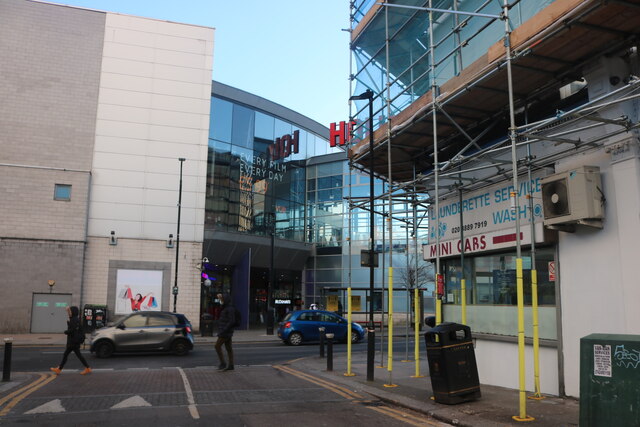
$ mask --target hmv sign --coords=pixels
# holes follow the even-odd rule
[[[329,142],[331,147],[335,147],[337,145],[345,145],[349,143],[351,139],[351,132],[356,125],[355,121],[346,122],[342,121],[338,123],[330,123],[330,129]]]
[[[287,157],[292,154],[299,152],[299,131],[297,130],[293,132],[293,135],[287,134],[281,137],[276,138],[273,144],[268,147],[268,153],[271,160],[283,159]]]

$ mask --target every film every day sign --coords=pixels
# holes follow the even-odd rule
[[[510,194],[514,190],[510,181],[463,195],[462,203],[458,198],[443,199],[439,204],[438,216],[433,212],[436,206],[432,206],[430,225],[429,243],[423,246],[423,257],[426,261],[437,257],[436,231],[439,237],[440,257],[459,256],[461,252],[470,253],[513,247],[516,245],[516,233],[515,229],[516,213],[512,206]],[[535,225],[536,242],[544,242],[543,213],[541,201],[541,176],[534,176],[531,181],[524,179],[519,180],[519,192],[520,238],[522,244],[531,244],[531,220]],[[534,201],[532,212],[529,207],[529,201],[525,196],[531,192]],[[460,238],[464,235],[464,243]],[[461,223],[461,211],[463,223]]]

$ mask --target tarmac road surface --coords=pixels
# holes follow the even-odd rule
[[[86,376],[79,375],[77,370],[66,370],[57,377],[51,374],[18,374],[13,388],[0,387],[0,425],[79,425],[168,426],[191,425],[238,426],[286,426],[290,425],[313,426],[448,426],[423,415],[385,403],[362,392],[356,392],[288,365],[284,364],[271,366],[244,366],[228,372],[221,372],[211,368],[173,368],[155,369],[97,370]]]

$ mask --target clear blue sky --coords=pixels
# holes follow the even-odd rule
[[[341,30],[349,27],[349,0],[116,0],[65,0],[56,3],[211,27],[215,28],[213,79],[273,101],[311,118],[326,126],[330,123],[348,119],[349,77],[349,33]]]

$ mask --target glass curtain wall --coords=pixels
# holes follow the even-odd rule
[[[206,204],[205,228],[259,235],[267,234],[267,215],[275,212],[277,238],[299,241],[305,241],[305,186],[306,182],[305,161],[309,157],[338,151],[337,147],[332,149],[325,139],[293,124],[263,112],[214,96],[211,101],[208,182]]]
[[[306,294],[307,306],[314,302],[327,307],[327,295],[337,295],[341,307],[346,310],[346,290],[349,285],[349,269],[351,273],[351,284],[353,295],[362,301],[359,311],[364,313],[368,311],[367,298],[370,281],[370,268],[361,266],[361,250],[369,250],[370,220],[368,206],[370,183],[368,174],[354,171],[351,175],[346,161],[309,166],[307,170],[308,228],[310,240],[316,243],[316,255],[307,261]],[[389,243],[386,217],[382,214],[387,212],[386,200],[377,200],[375,210],[375,248],[379,255],[379,265],[374,271],[374,288],[381,290],[387,279],[387,269],[391,251],[393,251],[394,281],[398,290],[415,285],[415,272],[418,271],[418,285],[425,290],[433,285],[433,277],[431,265],[422,259],[422,244],[427,242],[427,228],[418,228],[417,240],[412,239],[413,228],[407,233],[406,224],[413,224],[413,206],[409,203],[398,203],[394,204],[393,247]],[[374,194],[382,194],[388,190],[386,183],[376,178],[374,185]],[[400,311],[406,310],[406,300],[403,293],[396,301],[395,308]],[[349,222],[351,218],[351,255],[349,255]],[[354,205],[363,205],[353,208],[349,216],[349,195]],[[381,310],[383,305],[379,303],[375,310]],[[424,209],[419,208],[417,214],[424,213]]]

